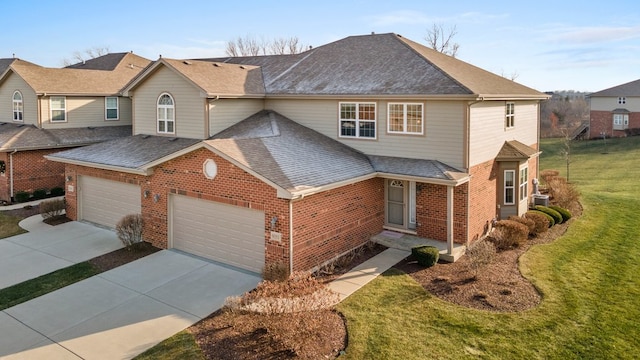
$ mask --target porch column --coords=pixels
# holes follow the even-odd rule
[[[453,228],[454,210],[454,186],[447,186],[447,255],[453,255],[454,243],[454,232]]]

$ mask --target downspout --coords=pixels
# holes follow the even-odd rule
[[[293,199],[290,199],[289,202],[289,273],[292,274],[293,272],[293,264],[294,266],[293,259],[293,206]]]
[[[470,173],[470,168],[471,140],[470,135],[471,107],[476,104],[484,101],[484,97],[480,97],[480,99],[472,102],[469,102],[467,106],[466,123],[466,164],[467,173]],[[470,226],[469,228],[470,218],[471,200],[469,195],[467,195],[466,204],[466,217],[465,221],[467,225],[466,228],[466,240],[465,242],[467,246],[469,244]],[[469,194],[471,189],[469,187],[468,194]]]
[[[13,165],[13,156],[17,151],[17,149],[13,149],[15,150],[9,154],[9,166],[10,186],[10,199],[13,199],[14,195],[14,184]]]

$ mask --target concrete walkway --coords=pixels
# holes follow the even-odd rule
[[[0,359],[130,359],[161,341],[186,328],[220,308],[228,296],[241,294],[254,288],[261,279],[258,275],[234,269],[175,251],[164,250],[3,311],[0,316]]]
[[[69,222],[55,226],[51,226],[44,223],[40,215],[35,215],[20,222],[21,226],[30,232],[6,238],[0,240],[0,289],[28,280],[118,249],[123,246],[117,237],[115,232],[79,222]]]
[[[357,266],[347,273],[344,274],[330,283],[329,288],[340,295],[340,301],[345,299],[372,280],[390,268],[410,255],[411,251],[390,248]]]

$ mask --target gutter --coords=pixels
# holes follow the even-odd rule
[[[294,247],[293,244],[293,201],[291,198],[289,201],[289,273],[292,274],[293,272],[293,265],[294,267],[293,258]]]
[[[139,175],[148,176],[153,174],[153,169],[127,168],[116,166],[104,164],[100,164],[69,159],[61,158],[49,155],[45,155],[44,158],[51,161],[60,162],[68,164],[101,169],[119,172],[124,172]]]

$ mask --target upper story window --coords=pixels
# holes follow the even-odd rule
[[[506,104],[505,113],[505,128],[510,128],[514,127],[515,123],[515,103],[511,102],[507,102]]]
[[[626,97],[618,97],[618,104],[626,104]]]
[[[515,204],[515,170],[505,170],[504,175],[504,198],[503,200],[505,205],[511,205]]]
[[[339,137],[349,137],[375,139],[376,137],[376,103],[352,103],[342,102],[339,103],[340,109],[339,120],[340,132]]]
[[[629,115],[627,114],[613,114],[613,129],[616,130],[620,130],[627,129],[629,124]]]
[[[19,91],[15,91],[13,95],[13,120],[16,121],[23,121],[23,99],[22,95]]]
[[[106,97],[105,100],[105,120],[118,120],[119,118],[119,101],[118,97]]]
[[[420,135],[424,133],[423,108],[423,104],[419,103],[389,103],[388,108],[388,132],[391,133],[416,134]]]
[[[175,133],[175,105],[173,97],[167,93],[162,93],[158,99],[157,104],[157,129],[158,133],[172,134]]]
[[[525,168],[520,169],[519,193],[519,197],[520,201],[527,199],[528,199],[528,167],[523,167]]]
[[[66,98],[62,96],[51,96],[50,100],[51,122],[66,122]]]

